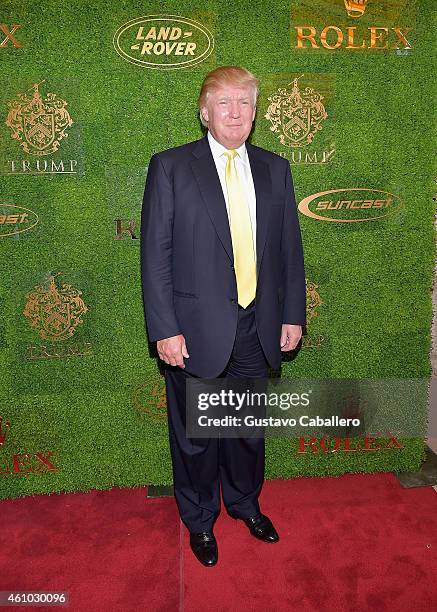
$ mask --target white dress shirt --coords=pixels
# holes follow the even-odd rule
[[[244,142],[240,147],[236,149],[235,163],[236,169],[249,209],[256,262],[256,197],[253,179],[246,147]],[[229,221],[229,206],[225,175],[225,169],[227,161],[225,153],[228,150],[214,138],[208,130],[207,136],[220,181],[226,205]]]

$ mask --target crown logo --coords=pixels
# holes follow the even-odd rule
[[[328,115],[322,102],[324,98],[310,87],[306,87],[303,92],[299,89],[298,82],[299,77],[293,80],[291,92],[284,88],[278,88],[277,92],[268,98],[270,103],[265,116],[271,123],[270,130],[276,134],[282,144],[291,147],[301,147],[311,143],[317,131],[322,129],[321,123]]]
[[[0,416],[0,446],[4,446],[4,444],[6,440],[7,434],[10,429],[11,425],[9,421],[6,421],[3,426],[3,418],[4,417]]]
[[[368,0],[343,0],[347,11],[348,16],[352,18],[360,18],[365,12]]]
[[[308,323],[317,316],[316,308],[324,303],[316,289],[320,286],[313,282],[306,279],[306,292],[307,304],[306,311],[307,315]]]
[[[75,333],[77,326],[83,322],[81,317],[89,310],[81,297],[82,292],[69,284],[63,283],[61,289],[56,285],[55,278],[61,273],[49,276],[49,289],[38,285],[26,295],[27,301],[23,313],[28,319],[32,328],[38,331],[40,338],[55,341],[59,341],[67,339]]]
[[[340,400],[336,402],[336,407],[339,413],[345,418],[359,418],[362,422],[365,412],[368,407],[368,401],[364,400],[358,397],[351,394],[344,397]]]
[[[19,141],[22,148],[25,152],[34,155],[47,155],[58,150],[62,139],[68,135],[65,131],[73,122],[68,111],[66,110],[67,102],[59,98],[53,93],[48,93],[44,99],[39,92],[39,85],[45,82],[44,79],[41,83],[32,85],[33,93],[32,97],[28,97],[27,93],[17,95],[17,99],[7,102],[10,109],[6,119],[6,125],[12,130],[11,138]]]

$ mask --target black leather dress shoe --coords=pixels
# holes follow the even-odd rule
[[[279,541],[279,536],[274,527],[270,519],[266,516],[262,514],[252,517],[242,519],[245,523],[249,529],[251,534],[258,539],[267,542],[271,543],[275,543]]]
[[[199,561],[204,565],[208,567],[213,566],[217,563],[218,555],[217,543],[214,534],[211,532],[206,531],[199,533],[190,533],[190,545],[193,552]]]

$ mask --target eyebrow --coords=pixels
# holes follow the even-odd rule
[[[225,100],[227,101],[233,98],[229,97],[230,96],[219,96],[217,99],[221,101],[221,100]],[[236,99],[238,100],[249,100],[250,98],[250,96],[241,96]]]

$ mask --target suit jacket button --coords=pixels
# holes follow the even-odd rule
[[[232,304],[236,304],[237,302],[237,300],[232,298],[231,300],[230,300]]]

